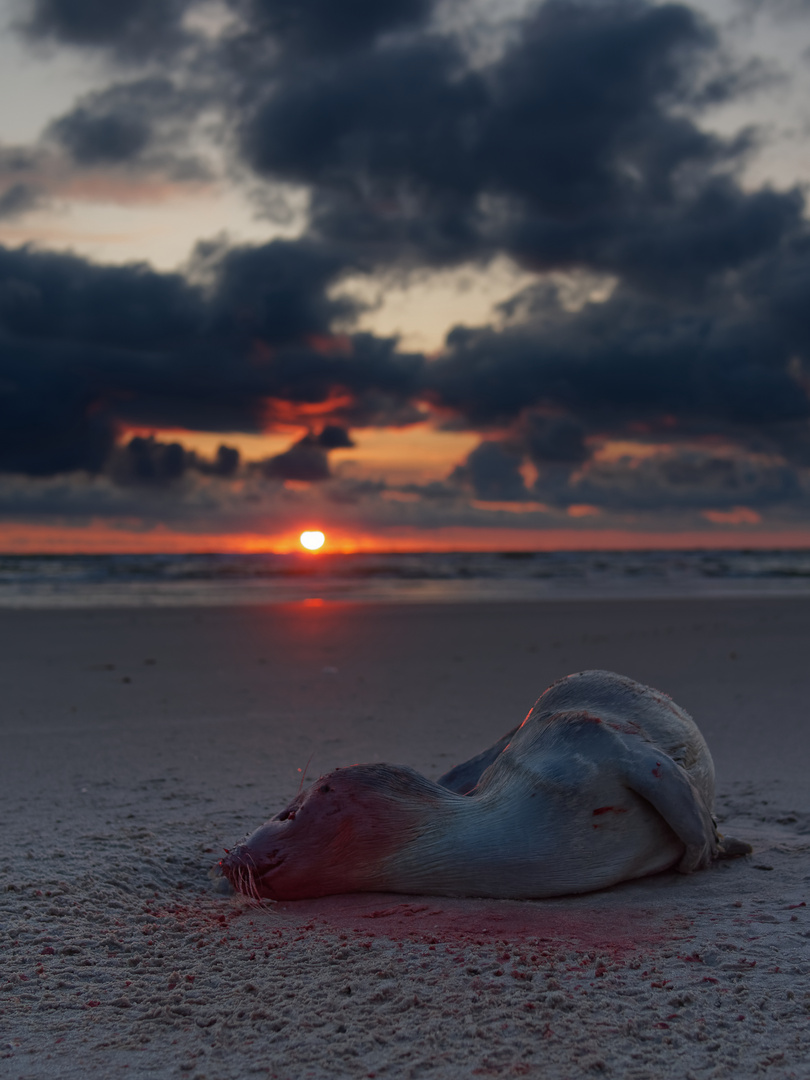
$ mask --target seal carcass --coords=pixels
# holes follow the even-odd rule
[[[256,897],[289,900],[360,891],[508,898],[538,898],[591,891],[675,867],[686,873],[707,866],[713,859],[751,850],[739,842],[719,839],[713,818],[714,768],[708,748],[692,718],[666,695],[626,677],[603,671],[586,671],[558,680],[540,697],[522,724],[487,750],[450,771],[434,783],[408,767],[371,763],[338,769],[322,777],[221,860],[222,871],[238,890]]]

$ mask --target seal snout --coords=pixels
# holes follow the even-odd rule
[[[281,850],[279,828],[275,822],[268,822],[243,842],[228,852],[219,864],[222,873],[237,891],[258,898],[263,895],[271,895],[263,880],[267,875],[276,870],[285,862],[286,854]]]
[[[233,849],[228,851],[226,855],[219,863],[223,873],[226,877],[247,865],[253,867],[254,863],[248,849],[245,845],[239,845]]]
[[[222,872],[232,887],[238,892],[258,900],[262,897],[259,882],[261,875],[249,850],[245,845],[241,845],[229,853],[219,864]]]
[[[240,891],[240,882],[247,877],[252,879],[255,866],[254,861],[245,845],[240,845],[227,852],[226,856],[218,863],[221,871],[233,887]]]

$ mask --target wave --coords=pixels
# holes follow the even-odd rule
[[[473,600],[525,600],[612,597],[738,595],[810,595],[810,551],[713,550],[685,552],[506,552],[502,553],[326,554],[50,555],[0,556],[0,607],[87,606],[127,606],[283,603],[305,600],[371,602],[463,602]]]

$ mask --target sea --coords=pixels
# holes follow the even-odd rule
[[[0,608],[67,608],[356,603],[447,603],[634,598],[770,596],[810,595],[810,550],[708,550],[681,551],[334,554],[44,555],[0,556]]]

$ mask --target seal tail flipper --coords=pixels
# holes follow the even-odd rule
[[[724,836],[718,833],[718,846],[715,855],[716,859],[727,859],[736,858],[753,853],[752,845],[732,837]]]
[[[482,774],[500,755],[512,739],[520,726],[518,725],[499,740],[494,745],[470,759],[452,768],[437,780],[438,785],[456,793],[464,795],[468,794],[477,786]]]
[[[718,852],[718,841],[714,821],[705,799],[686,771],[661,750],[633,737],[624,742],[628,752],[625,780],[626,785],[653,805],[684,844],[686,849],[677,869],[685,874],[709,865]]]

